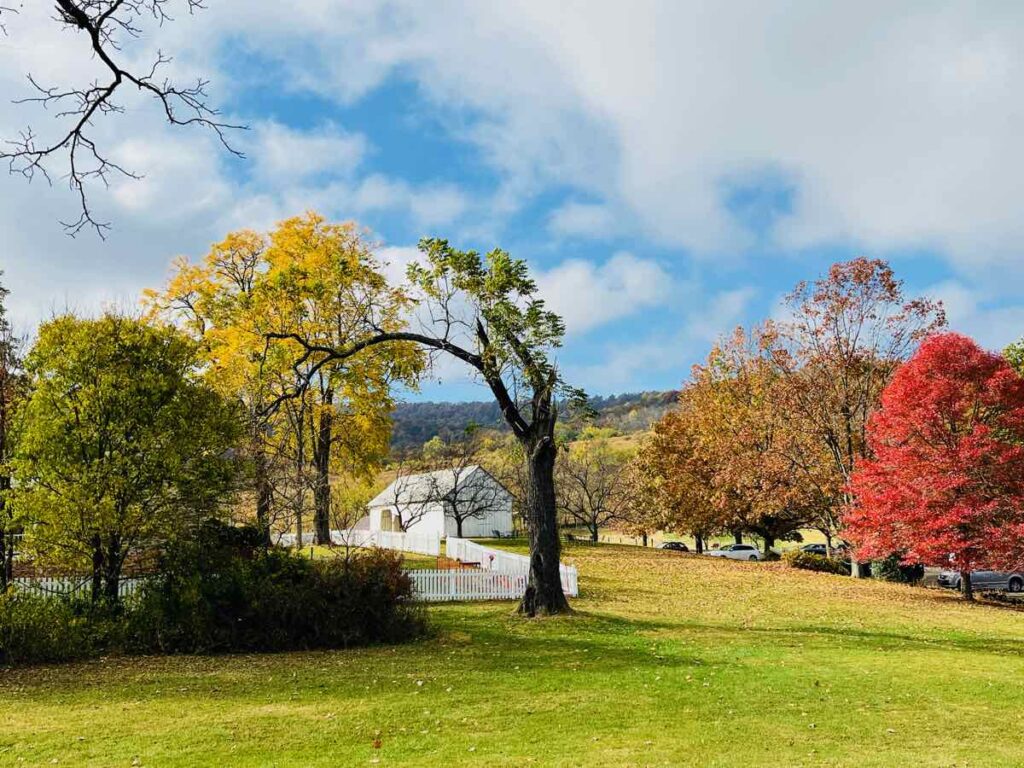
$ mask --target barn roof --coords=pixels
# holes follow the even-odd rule
[[[369,507],[412,504],[447,498],[456,487],[456,483],[463,487],[470,483],[474,484],[489,481],[504,489],[496,479],[478,465],[470,465],[458,470],[446,469],[404,476],[397,478],[368,503]]]

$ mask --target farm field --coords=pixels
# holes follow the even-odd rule
[[[778,564],[729,562],[636,548],[602,545],[568,548],[564,559],[580,567],[582,595],[571,617],[533,622],[514,618],[511,603],[443,605],[429,609],[436,636],[415,645],[330,652],[210,657],[116,658],[81,664],[0,672],[0,765],[285,766],[393,765],[710,766],[1019,766],[1024,746],[1024,613],[1003,607],[963,605],[950,593],[788,570]]]

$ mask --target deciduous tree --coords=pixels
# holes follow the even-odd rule
[[[775,327],[772,343],[775,364],[786,374],[774,391],[792,426],[819,441],[827,452],[832,471],[824,474],[819,451],[807,451],[803,441],[790,443],[801,451],[790,456],[795,470],[825,498],[817,517],[817,526],[830,536],[837,531],[842,511],[849,498],[845,490],[856,463],[867,455],[866,425],[893,373],[924,338],[946,324],[942,305],[924,298],[907,299],[902,284],[885,261],[859,258],[832,265],[827,275],[813,282],[801,282],[786,299],[789,317]]]
[[[629,457],[625,452],[614,450],[605,439],[595,439],[567,446],[561,452],[556,468],[558,506],[569,524],[585,526],[592,541],[597,542],[600,530],[623,519],[629,502],[627,494],[628,487],[626,474]]]
[[[950,333],[930,337],[907,363],[899,368],[882,394],[881,408],[870,420],[866,435],[874,458],[860,459],[849,484],[855,501],[845,518],[846,534],[866,557],[882,557],[901,552],[905,564],[948,565],[950,554],[961,573],[966,598],[972,598],[970,572],[977,569],[1016,570],[1024,567],[1024,379],[1001,357],[983,350],[967,337]]]
[[[44,323],[25,363],[31,386],[14,463],[16,482],[14,500],[20,512],[31,521],[27,531],[39,557],[91,569],[93,597],[116,600],[124,561],[136,547],[154,545],[185,532],[230,498],[234,462],[230,454],[237,434],[235,414],[214,391],[200,382],[195,344],[175,329],[109,314],[93,321],[63,316]]]
[[[464,363],[485,382],[500,407],[505,421],[524,450],[527,481],[526,511],[530,544],[530,573],[520,610],[528,616],[566,612],[569,607],[561,585],[554,469],[557,452],[554,431],[560,409],[555,396],[561,393],[569,405],[583,402],[583,392],[565,385],[551,356],[565,333],[561,319],[546,308],[524,262],[495,249],[482,258],[476,251],[459,251],[440,239],[426,239],[419,244],[425,260],[409,269],[410,297],[417,303],[419,328],[392,330],[377,323],[375,310],[367,313],[360,331],[346,344],[320,343],[299,333],[270,334],[272,340],[297,342],[306,350],[297,362],[297,386],[294,394],[300,396],[320,368],[341,365],[377,347],[409,342],[434,353],[449,355]]]

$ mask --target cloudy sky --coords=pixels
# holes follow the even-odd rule
[[[68,189],[0,175],[0,263],[15,319],[26,328],[56,310],[134,304],[140,288],[160,284],[174,255],[198,256],[233,227],[259,227],[310,208],[365,224],[397,263],[422,234],[483,250],[499,245],[530,261],[547,300],[566,317],[570,334],[560,361],[569,378],[596,393],[675,387],[720,333],[775,313],[780,298],[798,279],[813,278],[834,261],[860,254],[888,259],[911,290],[945,300],[952,326],[996,348],[1024,334],[1024,149],[1024,5],[1015,3],[869,2],[587,2],[437,0],[433,2],[208,0],[208,10],[153,29],[122,55],[146,63],[157,47],[175,56],[170,75],[211,79],[211,99],[229,119],[250,126],[234,138],[248,159],[233,159],[207,133],[163,125],[153,103],[126,93],[126,114],[103,118],[94,131],[112,156],[145,176],[91,191],[96,214],[114,225],[105,242],[86,233],[70,240],[57,222],[78,215]],[[29,94],[25,73],[46,84],[87,83],[96,70],[83,39],[53,24],[49,2],[32,2],[6,21],[8,34],[0,40],[0,137],[14,136],[28,124],[46,137],[61,127],[52,115],[9,101]],[[433,398],[481,396],[448,374],[425,393]]]

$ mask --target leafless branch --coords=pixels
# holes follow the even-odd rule
[[[111,225],[96,218],[89,203],[88,187],[96,181],[108,187],[112,177],[138,179],[138,175],[115,162],[90,137],[97,117],[124,112],[122,106],[113,97],[126,84],[156,99],[167,121],[176,126],[197,126],[213,131],[226,150],[239,157],[243,155],[228,142],[228,132],[247,127],[221,120],[218,111],[207,103],[208,80],[199,79],[190,87],[182,87],[158,75],[158,71],[172,59],[159,50],[148,71],[131,71],[118,62],[124,39],[140,37],[142,20],[149,17],[159,26],[174,19],[167,13],[170,0],[56,0],[55,21],[71,31],[85,33],[93,55],[104,65],[109,75],[84,87],[65,88],[42,85],[29,73],[28,80],[35,94],[15,103],[37,103],[54,110],[54,118],[68,124],[53,141],[40,141],[31,127],[5,142],[6,148],[0,150],[0,159],[7,161],[11,173],[21,175],[31,181],[38,174],[51,184],[51,165],[57,157],[67,157],[67,171],[61,173],[78,199],[80,211],[78,219],[61,222],[68,234],[74,236],[86,228],[92,229],[102,238]],[[182,0],[190,14],[205,7],[202,0]],[[0,19],[5,12],[17,12],[12,8],[0,6]]]

